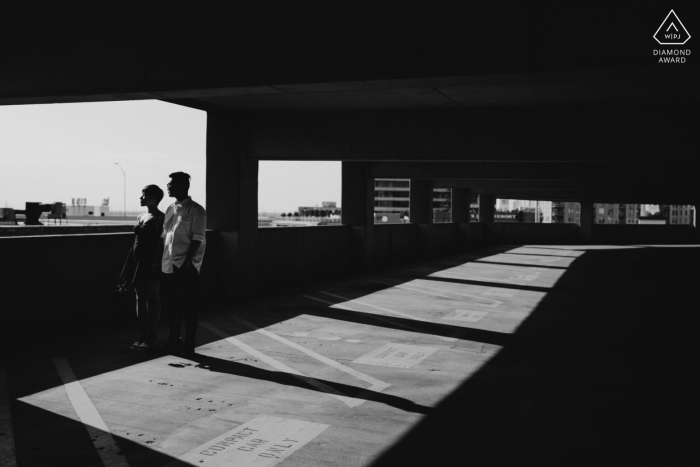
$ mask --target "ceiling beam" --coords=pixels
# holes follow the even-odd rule
[[[700,143],[700,132],[696,131],[695,122],[700,121],[700,108],[669,103],[627,105],[508,107],[402,110],[285,112],[252,112],[246,118],[249,128],[246,157],[259,160],[322,160],[454,162],[596,162],[600,163],[623,162],[631,164],[679,161],[684,162],[695,161]]]
[[[668,180],[676,184],[693,183],[695,175],[691,171],[681,170],[668,164],[639,161],[635,163],[610,163],[516,162],[506,163],[460,162],[427,163],[423,162],[375,162],[371,164],[371,177],[378,178],[418,179],[432,179],[441,186],[464,187],[468,188],[472,182],[493,181],[540,181],[581,182],[601,182],[643,181],[650,186],[661,184]]]

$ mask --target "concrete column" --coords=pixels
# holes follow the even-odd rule
[[[495,211],[495,207],[496,197],[491,194],[479,194],[478,201],[478,216],[479,220],[483,225],[484,242],[487,244],[491,242],[493,231],[493,226]]]
[[[478,202],[479,204],[479,221],[482,222],[489,223],[489,224],[494,222],[495,206],[496,196],[489,194],[479,194]]]
[[[409,216],[410,222],[418,225],[418,252],[420,257],[432,257],[431,233],[433,221],[433,196],[432,181],[423,179],[411,179],[410,184],[410,192],[409,205],[410,209]]]
[[[469,249],[469,236],[470,214],[470,192],[468,189],[460,188],[452,188],[452,202],[451,206],[452,222],[458,224],[459,234],[459,247],[462,251]]]
[[[580,204],[580,234],[581,244],[592,244],[593,239],[592,236],[594,208],[594,204],[592,202],[582,201]]]
[[[342,161],[341,223],[352,227],[352,256],[356,270],[370,270],[374,265],[374,179],[370,174],[370,162],[360,162]]]
[[[207,117],[206,166],[207,228],[214,231],[210,236],[215,245],[207,248],[204,261],[216,263],[217,286],[228,295],[248,295],[259,289],[258,272],[258,230],[257,221],[258,179],[258,161],[244,159],[246,135],[244,121],[236,114],[209,112]]]

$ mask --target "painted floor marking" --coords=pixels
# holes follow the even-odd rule
[[[488,312],[456,309],[441,319],[462,321],[471,322],[477,322],[485,316],[488,315]]]
[[[440,349],[433,347],[417,346],[404,344],[388,343],[354,360],[353,363],[357,363],[404,368],[411,368],[415,366],[423,360]]]
[[[203,444],[181,456],[180,460],[195,465],[201,465],[217,467],[222,466],[253,467],[269,467],[279,463],[322,433],[329,425],[311,422],[261,415]]]
[[[474,299],[480,305],[487,306],[493,308],[498,307],[502,302],[497,300],[487,299],[474,295],[467,294],[450,291],[424,285],[416,284],[411,284],[412,288],[403,284],[395,285],[394,287],[412,290],[430,295],[436,295],[452,299],[450,296],[439,294],[432,294],[412,287],[418,287],[436,291],[444,293],[448,293]],[[400,283],[400,281],[388,278],[379,278],[387,281]]]
[[[344,372],[371,385],[371,387],[366,389],[373,391],[382,391],[391,385],[371,376],[349,367],[329,358],[319,354],[294,342],[288,340],[283,337],[264,329],[259,328],[243,319],[239,317],[234,317],[234,319],[259,333],[276,340],[305,354],[340,371]]]
[[[334,297],[345,301],[352,302],[369,307],[373,308],[392,314],[406,318],[416,321],[431,323],[436,324],[432,321],[413,316],[403,313],[378,306],[365,302],[337,295],[322,291],[317,292]],[[447,337],[439,336],[435,336],[443,340],[449,341],[453,341],[454,339]],[[416,328],[411,329],[414,330],[419,332],[425,334],[425,332]],[[401,326],[410,329],[410,327],[406,326]],[[391,322],[393,324],[397,324],[392,322]]]
[[[507,298],[514,297],[518,292],[515,290],[507,289],[503,289],[491,288],[484,292],[483,291],[483,295],[495,296],[502,297],[509,297]]]
[[[109,429],[72,370],[66,359],[62,357],[55,357],[52,361],[62,382],[67,395],[77,415],[88,431],[99,456],[106,467],[129,466],[127,459],[121,452]]]
[[[17,467],[16,459],[13,429],[11,419],[9,387],[7,380],[6,372],[0,369],[0,466],[5,467]]]
[[[347,396],[341,392],[321,382],[309,377],[298,371],[258,351],[232,336],[215,327],[209,323],[201,320],[199,324],[203,327],[218,335],[241,350],[255,357],[281,372],[287,373],[292,375],[304,382],[324,392],[351,407],[355,407],[365,401],[361,401]]]
[[[304,297],[316,301],[327,304],[332,308],[341,309],[358,313],[362,313],[373,319],[414,332],[422,334],[425,334],[425,331],[414,327],[383,318],[383,315],[379,315],[358,310],[355,309],[343,304],[336,304],[332,302],[311,296],[305,295],[301,295]],[[434,336],[445,341],[452,342],[456,340],[455,338],[440,336]]]
[[[530,275],[515,275],[511,277],[511,279],[516,280],[521,280],[532,281],[538,279],[538,276]]]
[[[476,280],[490,282],[500,282],[519,285],[524,285],[513,281],[509,279],[500,279],[496,278],[479,276],[476,275],[457,273],[445,271],[437,271],[433,272],[432,270],[425,268],[412,268],[415,270],[424,270],[432,272],[433,274],[437,274],[450,275],[459,278]]]

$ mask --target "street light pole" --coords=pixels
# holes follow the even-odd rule
[[[126,221],[126,175],[124,170],[120,164],[119,163],[115,163],[115,165],[118,165],[121,170],[123,174],[124,182],[123,194],[124,200],[124,218]]]

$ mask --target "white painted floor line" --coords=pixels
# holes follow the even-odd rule
[[[435,274],[451,275],[460,278],[470,279],[482,281],[493,282],[501,282],[516,285],[526,285],[524,284],[505,279],[500,279],[480,276],[468,274],[456,273],[445,271],[439,271],[433,272],[432,270],[425,268],[412,268],[418,270],[424,270],[429,271]]]
[[[234,319],[259,333],[276,340],[305,354],[317,360],[338,370],[346,373],[371,385],[368,389],[372,391],[382,391],[391,385],[375,378],[315,352],[298,344],[265,329],[260,328],[239,317],[234,317]]]
[[[332,308],[346,310],[364,314],[373,319],[414,332],[422,334],[425,334],[425,331],[414,327],[393,321],[382,317],[384,315],[379,315],[358,310],[343,304],[336,304],[332,302],[311,296],[305,295],[301,295],[304,297],[316,301],[327,304]],[[450,342],[456,341],[451,337],[435,336],[440,339]]]
[[[9,387],[5,370],[0,370],[0,467],[17,467],[14,441],[13,428],[11,419],[10,402]]]
[[[397,280],[389,278],[381,278],[380,279],[400,284],[393,286],[400,288],[417,291],[429,295],[435,295],[447,298],[453,298],[445,294],[452,294],[461,296],[471,298],[477,301],[479,305],[487,306],[493,308],[495,308],[502,304],[503,302],[497,300],[487,299],[479,296],[461,293],[418,284],[412,284],[409,286],[404,284]],[[417,289],[414,287],[418,287],[436,291],[444,293],[444,294],[436,294]]]
[[[432,322],[428,320],[397,311],[388,309],[380,306],[375,305],[359,300],[341,296],[327,292],[323,291],[317,291],[320,293],[331,296],[335,298],[347,301],[356,303],[389,313],[394,315],[413,320],[417,321],[426,322]]]
[[[128,467],[129,463],[126,458],[121,452],[109,429],[72,370],[66,359],[62,357],[51,358],[54,365],[62,382],[67,395],[77,415],[86,428],[91,438],[99,456],[106,467]]]
[[[279,371],[290,374],[294,376],[307,384],[315,387],[351,407],[355,407],[363,403],[365,400],[360,400],[349,397],[337,390],[315,379],[311,378],[296,370],[262,353],[205,321],[200,321],[199,324],[245,352],[259,359]]]
[[[443,324],[432,321],[416,317],[396,311],[361,301],[345,297],[322,291],[317,291],[317,292],[350,302],[352,302],[392,314],[416,321],[425,322],[436,324]],[[425,334],[425,331],[407,326],[402,325],[400,326],[409,329]],[[442,340],[449,341],[455,341],[451,337],[434,336]],[[390,322],[394,325],[398,323]]]

